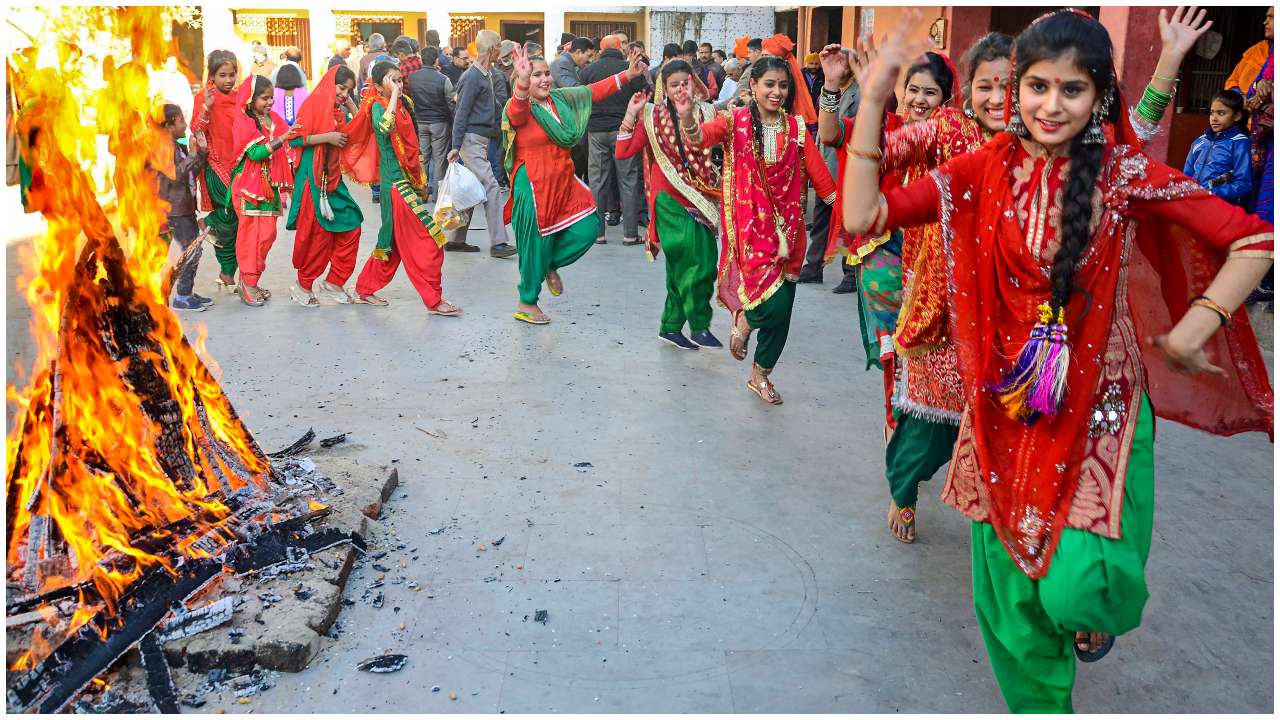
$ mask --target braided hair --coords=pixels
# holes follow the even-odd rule
[[[1060,11],[1034,24],[1022,32],[1016,40],[1015,93],[1020,91],[1017,83],[1030,66],[1038,62],[1070,55],[1078,67],[1088,73],[1097,91],[1099,100],[1109,106],[1105,121],[1120,122],[1120,108],[1115,96],[1117,86],[1113,63],[1113,48],[1108,32],[1097,20],[1069,11]],[[1071,140],[1068,153],[1070,170],[1063,196],[1061,229],[1059,235],[1060,246],[1053,259],[1050,275],[1051,303],[1055,314],[1066,307],[1074,290],[1074,273],[1091,240],[1093,205],[1093,198],[1104,155],[1105,143],[1083,143],[1084,131]]]
[[[664,102],[674,123],[679,116],[669,93],[665,92],[667,80],[676,73],[685,73],[692,77],[694,68],[686,61],[681,59],[674,59],[667,62],[662,66],[659,77],[659,81],[664,93]],[[676,145],[681,159],[685,167],[690,167],[690,162],[682,138],[682,132],[674,132]]]
[[[754,82],[758,81],[767,73],[771,71],[781,71],[790,79],[786,98],[783,103],[782,110],[784,114],[789,114],[792,109],[797,86],[796,78],[791,77],[789,65],[782,59],[772,56],[763,56],[750,66],[750,80]],[[763,127],[757,101],[753,94],[749,107],[751,115],[753,134],[753,145],[760,167],[764,168],[763,133]]]

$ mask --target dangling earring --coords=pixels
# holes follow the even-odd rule
[[[970,119],[975,119],[975,113],[971,106],[970,102],[967,99],[964,104],[964,109],[963,111],[964,115]]]
[[[1029,132],[1022,121],[1020,113],[1020,104],[1016,93],[1014,93],[1011,105],[1011,116],[1006,125],[1006,131],[1013,134],[1023,137],[1028,137]]]
[[[1102,125],[1103,120],[1109,115],[1112,97],[1109,89],[1104,97],[1103,103],[1098,110],[1093,113],[1090,121],[1081,140],[1082,144],[1105,144],[1106,140]]]

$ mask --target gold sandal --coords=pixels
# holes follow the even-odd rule
[[[779,405],[783,404],[783,399],[774,386],[768,379],[768,373],[772,371],[766,371],[761,367],[762,380],[758,385],[749,378],[747,382],[748,388],[768,404],[775,405]],[[760,366],[752,366],[757,368]]]
[[[730,350],[731,354],[736,360],[740,361],[744,360],[747,354],[747,347],[750,337],[751,331],[750,327],[744,332],[739,329],[738,320],[743,314],[741,310],[737,312],[733,314],[733,324],[731,330],[731,335]]]

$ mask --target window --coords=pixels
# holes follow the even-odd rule
[[[637,24],[633,22],[615,21],[570,21],[569,32],[579,37],[598,38],[621,31],[626,33],[630,40],[637,40],[636,31]]]

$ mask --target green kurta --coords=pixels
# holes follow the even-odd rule
[[[1120,635],[1138,627],[1148,594],[1144,573],[1151,542],[1154,506],[1154,422],[1149,400],[1143,396],[1130,452],[1124,488],[1121,538],[1112,539],[1082,530],[1065,528],[1046,575],[1039,581],[1030,579],[1016,566],[989,523],[972,522],[971,539],[973,591],[977,622],[984,638],[995,677],[1011,712],[1073,712],[1071,694],[1075,678],[1074,633],[1086,631]]]
[[[394,189],[419,219],[438,244],[443,245],[446,239],[432,219],[426,202],[406,176],[396,154],[392,139],[395,132],[395,120],[380,103],[374,102],[371,108],[371,119],[379,155],[379,183],[382,190]],[[380,203],[381,226],[373,256],[380,259],[387,259],[392,248],[395,235],[392,204],[390,198],[384,197]]]
[[[304,146],[305,138],[297,137],[290,141],[293,146],[303,148],[299,167],[295,174],[295,196],[305,192],[310,193],[316,221],[324,230],[335,233],[347,232],[358,228],[363,220],[363,215],[358,205],[350,194],[343,180],[339,177],[336,189],[326,196],[333,213],[333,220],[326,219],[320,211],[320,185],[313,173],[313,157],[317,151],[324,152],[325,146]],[[301,203],[294,201],[291,205],[286,224],[287,230],[296,230],[297,219]],[[335,147],[329,152],[338,152]]]
[[[278,214],[281,209],[280,190],[272,185],[271,190],[271,196],[260,201],[253,201],[241,197],[242,208],[246,213],[263,214]],[[247,148],[242,158],[233,171],[231,177],[233,188],[236,179],[244,170],[247,161],[252,161],[260,163],[270,161],[272,151],[268,145],[263,143],[258,143]],[[232,198],[232,203],[236,199]]]

